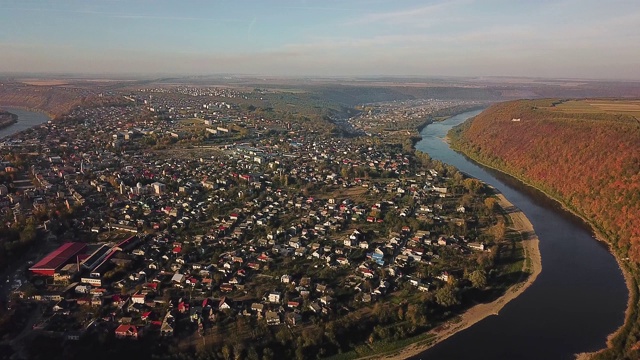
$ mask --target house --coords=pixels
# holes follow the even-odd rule
[[[377,250],[373,252],[371,256],[371,259],[379,265],[382,266],[384,265],[384,259],[383,261],[384,254],[379,250],[381,249],[375,249]]]
[[[137,304],[144,304],[145,302],[145,294],[135,294],[131,296],[132,303]]]
[[[138,339],[139,334],[136,326],[127,324],[123,324],[123,325],[118,326],[115,331],[115,334],[116,338],[120,339],[129,338],[134,339]]]
[[[297,312],[290,312],[285,314],[285,322],[291,326],[295,326],[301,323],[302,321],[302,316]]]
[[[468,242],[468,247],[474,250],[483,251],[485,250],[485,247],[483,243],[475,242],[470,242],[469,244]]]
[[[174,283],[179,284],[183,282],[184,282],[185,278],[183,274],[177,273],[176,273],[172,276],[171,281]]]
[[[365,268],[361,269],[360,270],[365,278],[373,278],[375,275],[373,271],[369,269]]]
[[[164,336],[173,336],[174,331],[173,326],[175,320],[174,319],[174,318],[169,311],[167,313],[164,318],[161,327],[161,335]]]
[[[231,308],[231,307],[227,301],[226,297],[222,297],[219,303],[218,308],[220,310],[230,310]]]
[[[229,283],[224,283],[220,285],[220,290],[223,292],[229,292],[233,291],[234,287],[235,286]]]
[[[273,311],[267,311],[265,315],[265,318],[268,325],[280,325],[280,323],[281,323],[279,314]]]
[[[437,278],[445,282],[449,282],[450,278],[451,280],[451,275],[447,272],[446,271],[437,276]]]
[[[189,311],[190,305],[190,304],[184,301],[180,300],[178,304],[177,305],[177,309],[179,313],[183,314]]]
[[[328,295],[320,297],[320,301],[321,303],[328,306],[329,305],[332,303],[333,299],[331,296]]]
[[[281,299],[282,296],[280,292],[270,292],[268,296],[268,301],[271,303],[280,303]]]
[[[327,285],[321,284],[317,284],[316,287],[316,291],[323,293],[327,292],[328,288]]]
[[[287,307],[291,308],[295,308],[294,309],[299,307],[300,305],[301,304],[297,301],[288,301],[287,303]]]
[[[264,310],[264,305],[260,303],[252,303],[251,308],[251,310],[256,312],[261,315]]]

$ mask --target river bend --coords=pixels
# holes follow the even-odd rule
[[[428,125],[421,133],[423,139],[415,145],[417,149],[427,153],[433,158],[454,166],[460,170],[497,188],[509,201],[522,210],[532,223],[539,238],[542,263],[542,271],[535,282],[519,297],[507,304],[497,316],[491,316],[411,359],[572,359],[575,353],[594,351],[606,347],[606,337],[623,324],[628,294],[622,273],[613,256],[604,245],[594,239],[588,226],[540,192],[504,174],[480,166],[450,149],[443,139],[451,128],[480,113],[478,110],[457,115],[445,121]]]

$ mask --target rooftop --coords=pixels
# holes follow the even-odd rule
[[[30,270],[57,269],[63,265],[72,258],[72,257],[85,250],[87,246],[85,243],[71,242],[64,244],[57,249],[50,253],[29,269]]]

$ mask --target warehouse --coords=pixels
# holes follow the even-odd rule
[[[63,266],[72,261],[76,261],[76,256],[86,251],[87,245],[83,243],[74,242],[70,242],[64,244],[46,256],[28,270],[35,274],[49,276],[53,276],[55,272],[62,268]]]

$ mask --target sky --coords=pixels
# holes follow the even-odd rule
[[[43,73],[208,75],[221,74],[241,74],[283,76],[519,76],[531,77],[640,80],[640,0],[309,0],[0,0],[0,73],[33,72]]]

